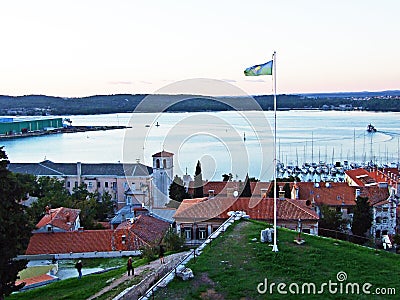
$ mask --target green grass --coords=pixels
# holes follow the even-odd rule
[[[279,253],[274,253],[268,245],[258,242],[252,242],[253,237],[259,240],[260,230],[266,227],[265,223],[250,221],[241,221],[228,229],[222,236],[205,249],[202,255],[187,265],[193,270],[195,278],[186,282],[175,279],[165,288],[158,291],[155,299],[303,299],[367,299],[396,299],[400,293],[400,256],[383,251],[370,249],[342,241],[304,235],[306,243],[302,245],[298,245],[293,242],[298,233],[284,229],[279,229],[278,236]],[[341,283],[336,279],[339,272],[347,273],[347,280],[342,283],[357,283],[361,286],[365,283],[372,283],[370,291],[374,292],[376,288],[396,288],[396,296],[362,295],[340,294],[340,290],[335,294],[330,294],[327,286],[323,295],[311,295],[307,292],[302,295],[291,295],[288,288],[292,282],[300,286],[304,283],[314,283],[318,289],[330,280],[334,283]],[[262,295],[257,292],[257,285],[263,282],[266,277],[268,281],[268,287],[272,283],[276,284],[272,294],[268,292]],[[286,283],[287,295],[278,294],[276,286],[280,283]]]
[[[18,274],[21,280],[45,274],[49,272],[54,266],[55,265],[47,265],[45,266],[35,266],[27,268],[19,272],[19,274]]]
[[[116,279],[122,276],[122,274],[126,272],[126,266],[121,267],[101,274],[84,275],[81,279],[73,278],[63,280],[35,289],[13,294],[6,298],[8,300],[18,299],[19,300],[36,300],[46,299],[50,300],[57,299],[85,299],[93,295],[105,287],[111,284],[110,279],[114,278]],[[110,259],[108,263],[106,259],[94,259],[93,261],[89,260],[84,260],[85,267],[91,267],[106,266],[112,263],[115,267],[115,263],[120,260],[125,262],[125,259]],[[145,260],[139,259],[134,262],[134,267],[145,264]]]

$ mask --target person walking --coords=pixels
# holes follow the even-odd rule
[[[132,262],[132,257],[129,257],[128,261],[127,262],[127,269],[128,275],[129,277],[131,275],[131,271],[133,276],[134,276],[134,270]]]
[[[165,263],[164,258],[164,250],[163,245],[160,245],[159,250],[159,256],[161,264],[164,264]]]
[[[76,270],[77,268],[78,274],[78,278],[81,279],[82,275],[82,262],[80,259],[75,265]]]

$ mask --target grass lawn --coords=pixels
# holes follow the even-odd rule
[[[27,268],[19,272],[18,276],[19,275],[21,280],[45,274],[49,272],[54,266],[55,265],[47,265],[45,266],[35,266]]]
[[[82,277],[82,279],[74,278],[67,279],[52,283],[46,286],[23,292],[13,294],[5,298],[8,300],[16,299],[20,300],[63,299],[85,299],[93,295],[106,286],[110,285],[113,278],[116,279],[122,276],[126,271],[125,265],[117,269],[100,274],[87,275]],[[122,261],[126,262],[126,258],[121,259],[97,259],[91,260],[87,259],[83,260],[85,267],[98,267],[96,266],[105,267],[114,266],[118,261]],[[147,263],[143,258],[138,260],[134,261],[134,267]]]
[[[253,221],[240,221],[231,227],[210,246],[206,247],[202,255],[187,265],[194,271],[195,278],[185,282],[179,279],[174,279],[166,288],[158,290],[154,299],[298,299],[398,299],[400,292],[400,256],[380,250],[370,249],[342,241],[305,235],[306,244],[298,245],[293,242],[298,233],[284,229],[279,229],[278,236],[278,253],[272,252],[270,246],[259,242],[260,230],[265,229],[265,223]],[[304,285],[304,292],[301,293],[303,283],[316,285],[316,293],[323,288],[323,295],[319,294],[314,295],[312,285]],[[387,288],[395,288],[396,295],[377,296],[377,292],[394,293]],[[267,291],[262,295],[257,290],[257,286],[262,291],[265,286],[265,279],[267,279]],[[288,293],[285,295],[278,293],[277,286],[280,282],[282,290]],[[364,286],[371,294],[363,294],[362,286],[367,283],[372,284]],[[356,291],[356,285],[360,286],[360,295],[352,294],[352,290]],[[269,290],[271,284],[275,284],[271,294]],[[295,290],[298,285],[300,293],[294,294]],[[342,280],[345,274],[340,272],[346,272],[347,280]],[[329,280],[331,284],[332,294],[329,290]],[[256,242],[251,240],[257,238]],[[346,294],[346,283],[348,291]]]

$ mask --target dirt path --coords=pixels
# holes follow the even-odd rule
[[[119,278],[113,280],[111,284],[107,286],[86,300],[92,300],[106,293],[127,281],[132,281],[132,285],[137,284],[139,287],[141,284],[141,282],[137,283],[137,276],[144,277],[144,276],[157,271],[163,268],[171,267],[177,263],[185,256],[190,252],[181,252],[164,257],[165,264],[161,264],[159,259],[153,261],[148,264],[140,266],[135,268],[134,273],[135,276],[128,276],[126,272]]]

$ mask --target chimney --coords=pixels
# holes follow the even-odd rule
[[[78,186],[80,186],[81,182],[82,173],[82,169],[81,162],[77,162],[77,174]]]
[[[260,190],[261,194],[261,198],[266,198],[267,196],[267,189],[265,188],[261,188]]]

